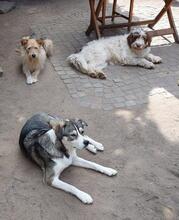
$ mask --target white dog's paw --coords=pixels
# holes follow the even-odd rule
[[[81,191],[77,196],[84,204],[92,204],[93,202],[93,200],[91,196],[90,195],[86,193]]]
[[[103,151],[104,151],[104,146],[100,143],[98,143],[94,146],[98,149],[96,150]]]
[[[108,175],[109,176],[113,176],[117,174],[117,170],[111,168],[107,168],[104,170],[104,174]]]
[[[148,62],[144,64],[144,68],[149,69],[154,69],[155,67],[155,66],[152,62]]]
[[[29,85],[33,83],[32,78],[30,75],[29,77],[27,77],[26,83]]]
[[[162,63],[162,58],[158,56],[155,56],[152,61],[155,65],[156,64]]]

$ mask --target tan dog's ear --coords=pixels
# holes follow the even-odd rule
[[[44,40],[42,39],[38,39],[36,40],[37,42],[40,46],[44,46]]]
[[[25,47],[27,45],[28,41],[28,39],[22,39],[21,41],[21,45]]]

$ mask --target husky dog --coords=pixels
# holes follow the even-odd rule
[[[23,70],[24,73],[26,77],[26,83],[29,84],[36,83],[38,80],[38,76],[40,72],[44,67],[45,63],[47,57],[52,55],[53,51],[53,42],[49,39],[36,39],[29,36],[25,37],[24,36],[21,40],[21,49],[20,51],[22,60]]]
[[[79,53],[73,54],[68,57],[67,61],[71,64],[78,70],[83,73],[95,78],[105,79],[106,77],[103,70],[108,64],[112,64],[131,65],[140,66],[149,69],[155,68],[155,64],[161,63],[162,59],[161,58],[150,53],[151,38],[148,33],[141,29],[137,28],[128,33],[124,35],[105,38],[101,38],[101,39],[90,42],[85,46],[82,49]]]
[[[74,195],[84,203],[89,204],[93,202],[92,197],[88,194],[80,190],[75,187],[60,180],[59,177],[63,170],[71,165],[92,169],[110,176],[116,175],[117,171],[113,169],[106,167],[100,165],[96,163],[88,161],[77,156],[76,149],[82,149],[91,146],[100,150],[103,150],[103,146],[97,142],[85,135],[84,134],[84,127],[88,125],[82,119],[76,119],[66,120],[55,117],[45,113],[38,113],[29,119],[25,124],[21,131],[19,142],[20,147],[24,152],[27,156],[37,163],[41,168],[43,172],[43,177],[45,182],[49,185],[56,188],[61,189]]]

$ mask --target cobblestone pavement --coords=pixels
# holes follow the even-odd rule
[[[136,105],[146,103],[148,100],[148,96],[154,95],[160,93],[166,97],[179,95],[179,89],[177,85],[177,81],[179,78],[179,62],[178,58],[179,54],[179,47],[175,44],[172,45],[161,37],[155,38],[153,44],[161,45],[165,44],[165,46],[155,47],[152,50],[154,54],[159,55],[163,58],[163,62],[161,65],[157,65],[154,70],[147,70],[142,68],[136,67],[110,66],[105,71],[107,75],[107,80],[92,79],[75,71],[66,61],[66,57],[72,53],[79,51],[88,41],[92,40],[94,36],[90,38],[85,36],[85,30],[87,27],[89,20],[89,11],[87,7],[83,9],[74,9],[63,16],[57,17],[37,26],[32,26],[32,31],[36,33],[39,36],[50,37],[55,42],[55,55],[51,58],[51,62],[55,70],[68,89],[71,97],[75,99],[78,104],[85,107],[89,107],[95,109],[111,110],[115,108],[135,106]],[[134,9],[140,18],[143,17],[147,18],[156,14],[158,10],[158,7],[151,7],[150,2]],[[179,7],[173,7],[173,10],[177,26],[179,26]],[[122,30],[113,32],[109,31],[104,33],[106,35],[125,33],[125,30]],[[167,23],[166,17],[159,23],[158,27],[166,27]],[[123,6],[119,9],[126,13],[128,6]],[[168,40],[173,41],[172,36],[168,36]],[[108,10],[111,10],[110,5]],[[136,16],[135,19],[139,19]]]

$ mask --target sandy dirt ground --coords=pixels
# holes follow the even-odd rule
[[[107,220],[111,219],[122,220],[179,220],[179,104],[178,97],[165,98],[158,95],[148,98],[147,104],[133,107],[129,109],[121,109],[110,111],[94,110],[78,106],[69,95],[65,86],[53,69],[49,61],[40,77],[40,82],[31,86],[27,86],[19,64],[19,58],[15,51],[16,46],[21,36],[29,34],[30,26],[36,22],[42,22],[46,19],[68,10],[69,4],[73,7],[73,1],[45,1],[19,1],[16,9],[6,15],[0,15],[0,63],[4,70],[4,74],[0,81],[0,220],[53,220],[76,219],[95,220],[102,219]],[[84,150],[78,153],[83,157],[119,170],[118,175],[111,178],[89,170],[71,167],[64,172],[62,176],[63,180],[76,186],[91,195],[95,202],[91,205],[84,205],[74,197],[64,192],[53,189],[43,184],[41,171],[21,154],[18,144],[18,137],[25,120],[33,114],[40,111],[44,111],[66,117],[80,117],[88,122],[88,134],[104,144],[105,148],[104,152],[93,155]],[[81,4],[87,7],[87,1],[75,0],[76,4]]]

